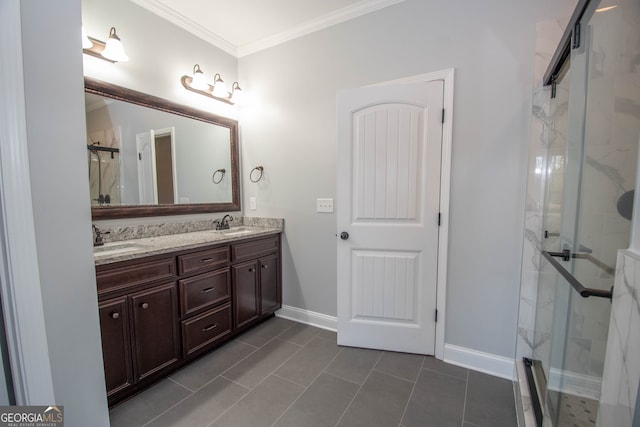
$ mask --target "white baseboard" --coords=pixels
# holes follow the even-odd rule
[[[568,394],[582,396],[599,402],[602,378],[551,368],[549,374],[548,389]]]
[[[444,349],[444,361],[452,364],[514,381],[516,380],[514,359],[512,359],[449,344],[445,344]],[[337,317],[327,315],[291,306],[283,305],[281,309],[276,312],[276,316],[328,330],[333,331],[337,331]]]
[[[281,309],[276,312],[276,316],[295,321],[331,331],[337,331],[337,317],[327,315],[286,305],[283,305]]]
[[[514,360],[510,358],[482,352],[449,344],[445,344],[444,349],[444,361],[455,365],[513,381],[517,380],[514,374],[515,369]]]

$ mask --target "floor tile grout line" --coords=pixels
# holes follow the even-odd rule
[[[145,423],[144,423],[142,427],[147,426],[165,414],[170,411],[178,405],[189,398],[195,394],[194,392],[193,392],[176,402],[172,405],[167,408]]]
[[[461,423],[461,427],[464,427],[465,419],[465,415],[467,403],[468,388],[469,382],[469,371],[467,371],[467,376],[465,384],[465,395],[463,405],[462,418]]]
[[[275,374],[278,369],[304,348],[304,346],[295,345],[301,348],[299,348],[272,371],[269,373],[253,387],[249,388],[233,380],[226,377],[222,374],[221,376],[226,379],[244,387],[249,389],[249,391],[232,405],[224,411],[207,425],[210,426],[220,419],[228,412],[233,408],[237,406],[242,399],[252,392],[262,384],[266,379]],[[280,339],[279,341],[292,345],[292,343]],[[278,338],[277,335],[264,346]]]
[[[185,385],[186,384],[183,384],[178,381],[171,376],[167,377],[168,380],[176,384],[192,393],[192,394],[196,392],[196,390],[193,390]]]
[[[277,424],[277,423],[289,410],[305,393],[325,371],[325,370],[338,356],[338,355],[342,353],[342,349],[338,345],[339,350],[336,354],[325,366],[319,373],[310,383],[305,389],[282,413],[271,425],[271,427]],[[286,379],[274,373],[273,375],[277,376],[281,378]],[[297,384],[290,380],[289,381],[295,384]]]
[[[255,348],[254,350],[247,354],[247,355],[236,362],[224,371],[220,373],[216,376],[211,379],[195,390],[194,393],[195,393],[199,391],[214,381],[218,378],[223,376],[226,372],[236,366],[236,365],[244,360],[259,350],[259,348]],[[228,378],[224,377],[226,379],[232,381]],[[233,341],[229,341],[230,344]],[[248,344],[243,342],[242,342],[244,344]],[[210,353],[208,354],[212,354],[214,353]],[[189,365],[185,366],[188,367]],[[178,380],[173,380],[176,381]]]
[[[345,408],[343,412],[338,420],[334,426],[337,427],[340,423],[359,394],[369,378],[375,367],[382,357],[385,351],[381,351],[380,354],[370,370],[368,374],[362,383],[359,387],[358,390]]]
[[[391,377],[401,380],[405,382],[409,382],[410,383],[415,384],[415,381],[412,381],[402,377],[395,375],[391,373],[380,370],[379,370],[374,367],[373,370],[379,373],[384,374]]]
[[[420,373],[424,365],[426,358],[424,355],[421,363],[420,368],[418,371],[418,376],[415,381],[404,408],[402,415],[400,419],[400,427],[402,424],[402,422],[405,416],[412,398],[420,376]]]
[[[468,376],[469,371],[467,368],[467,372],[465,374],[465,378],[455,375],[449,374],[435,369],[427,368],[429,367],[424,367],[420,369],[422,369],[426,370],[440,374],[445,375],[449,377],[459,379],[457,380],[465,381]],[[429,356],[424,356],[427,357],[431,357]]]

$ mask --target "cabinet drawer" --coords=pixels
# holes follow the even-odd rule
[[[207,250],[185,255],[178,256],[179,275],[182,275],[201,270],[218,268],[226,265],[229,261],[229,252],[228,247],[224,247]]]
[[[185,357],[218,340],[230,334],[232,329],[231,308],[230,304],[226,304],[216,309],[182,322],[183,348],[183,354]]]
[[[202,274],[186,279],[179,280],[180,295],[181,301],[181,315],[183,316],[191,314],[201,309],[224,301],[230,298],[230,272],[229,267],[212,272]]]
[[[279,247],[279,236],[236,244],[231,246],[232,254],[232,261],[239,261],[256,258],[260,255],[278,251]]]
[[[105,270],[96,272],[97,288],[99,293],[121,289],[138,285],[158,280],[169,280],[175,277],[175,257],[162,259],[114,268],[110,266]]]

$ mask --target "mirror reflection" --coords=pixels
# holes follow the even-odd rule
[[[238,121],[112,84],[85,77],[85,91],[87,133],[86,142],[92,218],[99,219],[221,212],[240,211]]]
[[[86,93],[87,152],[91,198],[91,204],[102,206],[207,203],[232,203],[231,154],[231,132],[228,128],[90,93]]]

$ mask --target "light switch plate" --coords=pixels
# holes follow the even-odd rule
[[[317,201],[317,212],[324,213],[330,213],[334,212],[334,200],[331,198],[318,198]]]
[[[251,197],[250,200],[250,210],[255,210],[257,209],[256,205],[257,205],[255,197]]]

